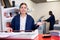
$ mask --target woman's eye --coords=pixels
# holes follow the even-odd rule
[[[20,7],[25,9],[27,8],[25,7]]]
[[[19,7],[22,8],[24,7]]]

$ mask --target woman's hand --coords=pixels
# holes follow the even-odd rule
[[[42,25],[42,22],[37,22],[36,26],[37,25],[38,26]]]
[[[44,21],[40,22],[37,22],[37,25],[40,26],[44,24],[46,22]]]
[[[7,32],[13,32],[13,29],[11,27],[7,27]]]

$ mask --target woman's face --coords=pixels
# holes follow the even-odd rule
[[[22,14],[26,14],[27,12],[27,6],[26,5],[22,5],[20,8],[20,13]]]

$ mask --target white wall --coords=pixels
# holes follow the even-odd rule
[[[30,5],[33,3],[29,0],[13,0],[15,1],[16,6],[18,6],[23,2],[27,3],[28,7]],[[14,1],[12,0],[10,0],[12,1]],[[32,6],[30,6],[30,7],[31,7]]]
[[[1,1],[0,3],[0,32],[1,30]]]

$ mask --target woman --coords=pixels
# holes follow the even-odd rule
[[[53,30],[54,28],[53,29],[55,22],[55,16],[54,16],[52,11],[49,11],[49,13],[50,17],[46,20],[44,21],[50,22],[50,26],[49,30]]]
[[[38,27],[36,26],[35,27],[34,20],[31,16],[27,14],[27,4],[25,3],[21,3],[19,8],[20,12],[19,14],[14,17],[11,23],[11,27],[10,30],[17,31],[22,31],[20,30],[25,31],[29,31],[29,32],[36,29]],[[37,25],[41,25],[39,23]]]

